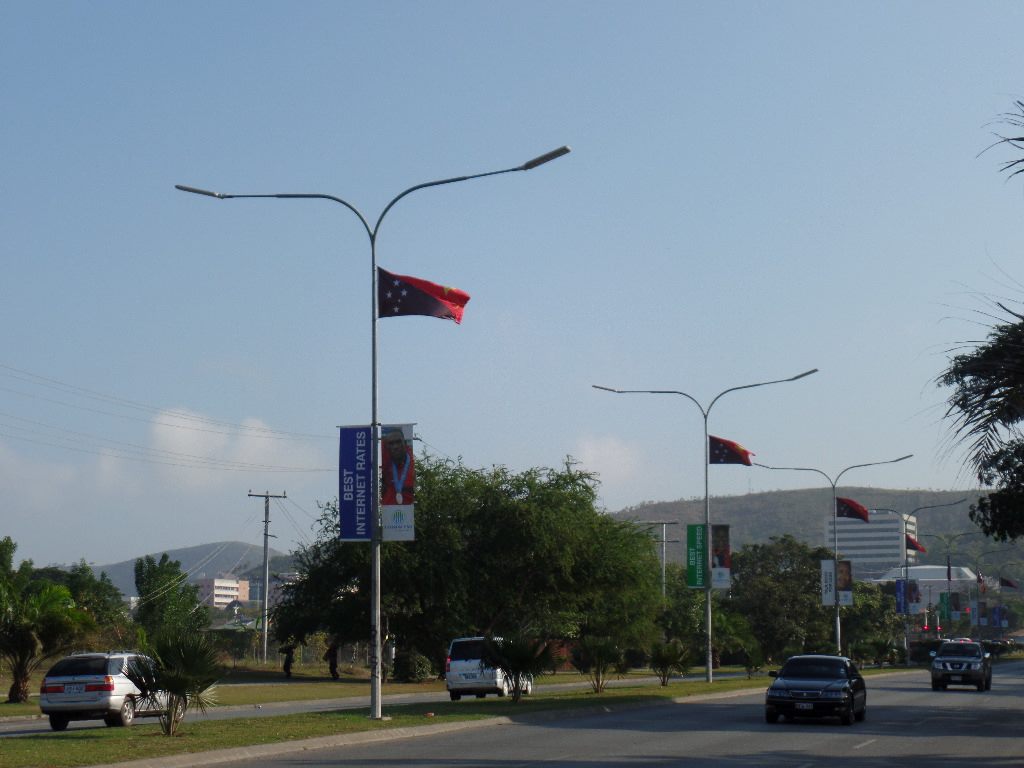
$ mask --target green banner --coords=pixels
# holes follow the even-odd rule
[[[687,583],[688,588],[707,588],[707,554],[706,527],[702,525],[687,525],[687,559],[686,563]]]
[[[940,593],[939,598],[939,617],[945,621],[950,621],[950,612],[949,595],[946,593]]]

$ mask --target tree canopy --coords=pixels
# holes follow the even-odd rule
[[[382,546],[382,611],[386,618],[385,631],[404,648],[415,648],[439,664],[450,638],[471,635],[533,636],[538,638],[573,637],[583,632],[613,633],[624,642],[647,643],[660,605],[658,561],[651,536],[631,523],[616,520],[597,511],[595,477],[568,464],[560,469],[535,468],[516,473],[502,466],[480,471],[457,462],[425,456],[417,460],[416,542],[386,543]],[[317,541],[297,554],[299,581],[286,587],[284,600],[275,612],[277,638],[299,640],[321,629],[347,642],[366,638],[369,612],[369,547],[362,543],[339,543],[335,503],[325,505]]]

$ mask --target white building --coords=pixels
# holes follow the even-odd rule
[[[217,608],[224,608],[234,601],[247,601],[249,597],[249,582],[231,577],[224,577],[220,578],[206,578],[200,579],[195,582],[199,589],[199,595],[201,603]]]
[[[915,566],[917,562],[917,552],[906,548],[905,534],[918,539],[916,516],[883,510],[869,510],[869,523],[856,518],[837,517],[839,559],[851,561],[854,580],[867,580],[876,579],[891,568],[904,565]],[[834,550],[833,516],[826,517],[824,546],[830,550]]]

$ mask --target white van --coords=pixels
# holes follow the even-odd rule
[[[446,687],[453,702],[459,700],[463,694],[484,698],[488,694],[493,693],[503,698],[512,691],[512,681],[505,677],[501,670],[486,666],[483,660],[485,637],[468,637],[454,639],[450,645],[446,661],[445,672]],[[532,693],[532,678],[526,678],[522,694]],[[500,643],[502,638],[493,638],[494,642]]]

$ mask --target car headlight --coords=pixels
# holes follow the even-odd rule
[[[973,670],[980,670],[982,667],[981,663],[971,663],[970,665],[970,669]]]
[[[766,695],[770,698],[788,698],[790,695],[789,689],[777,688],[769,688]]]

